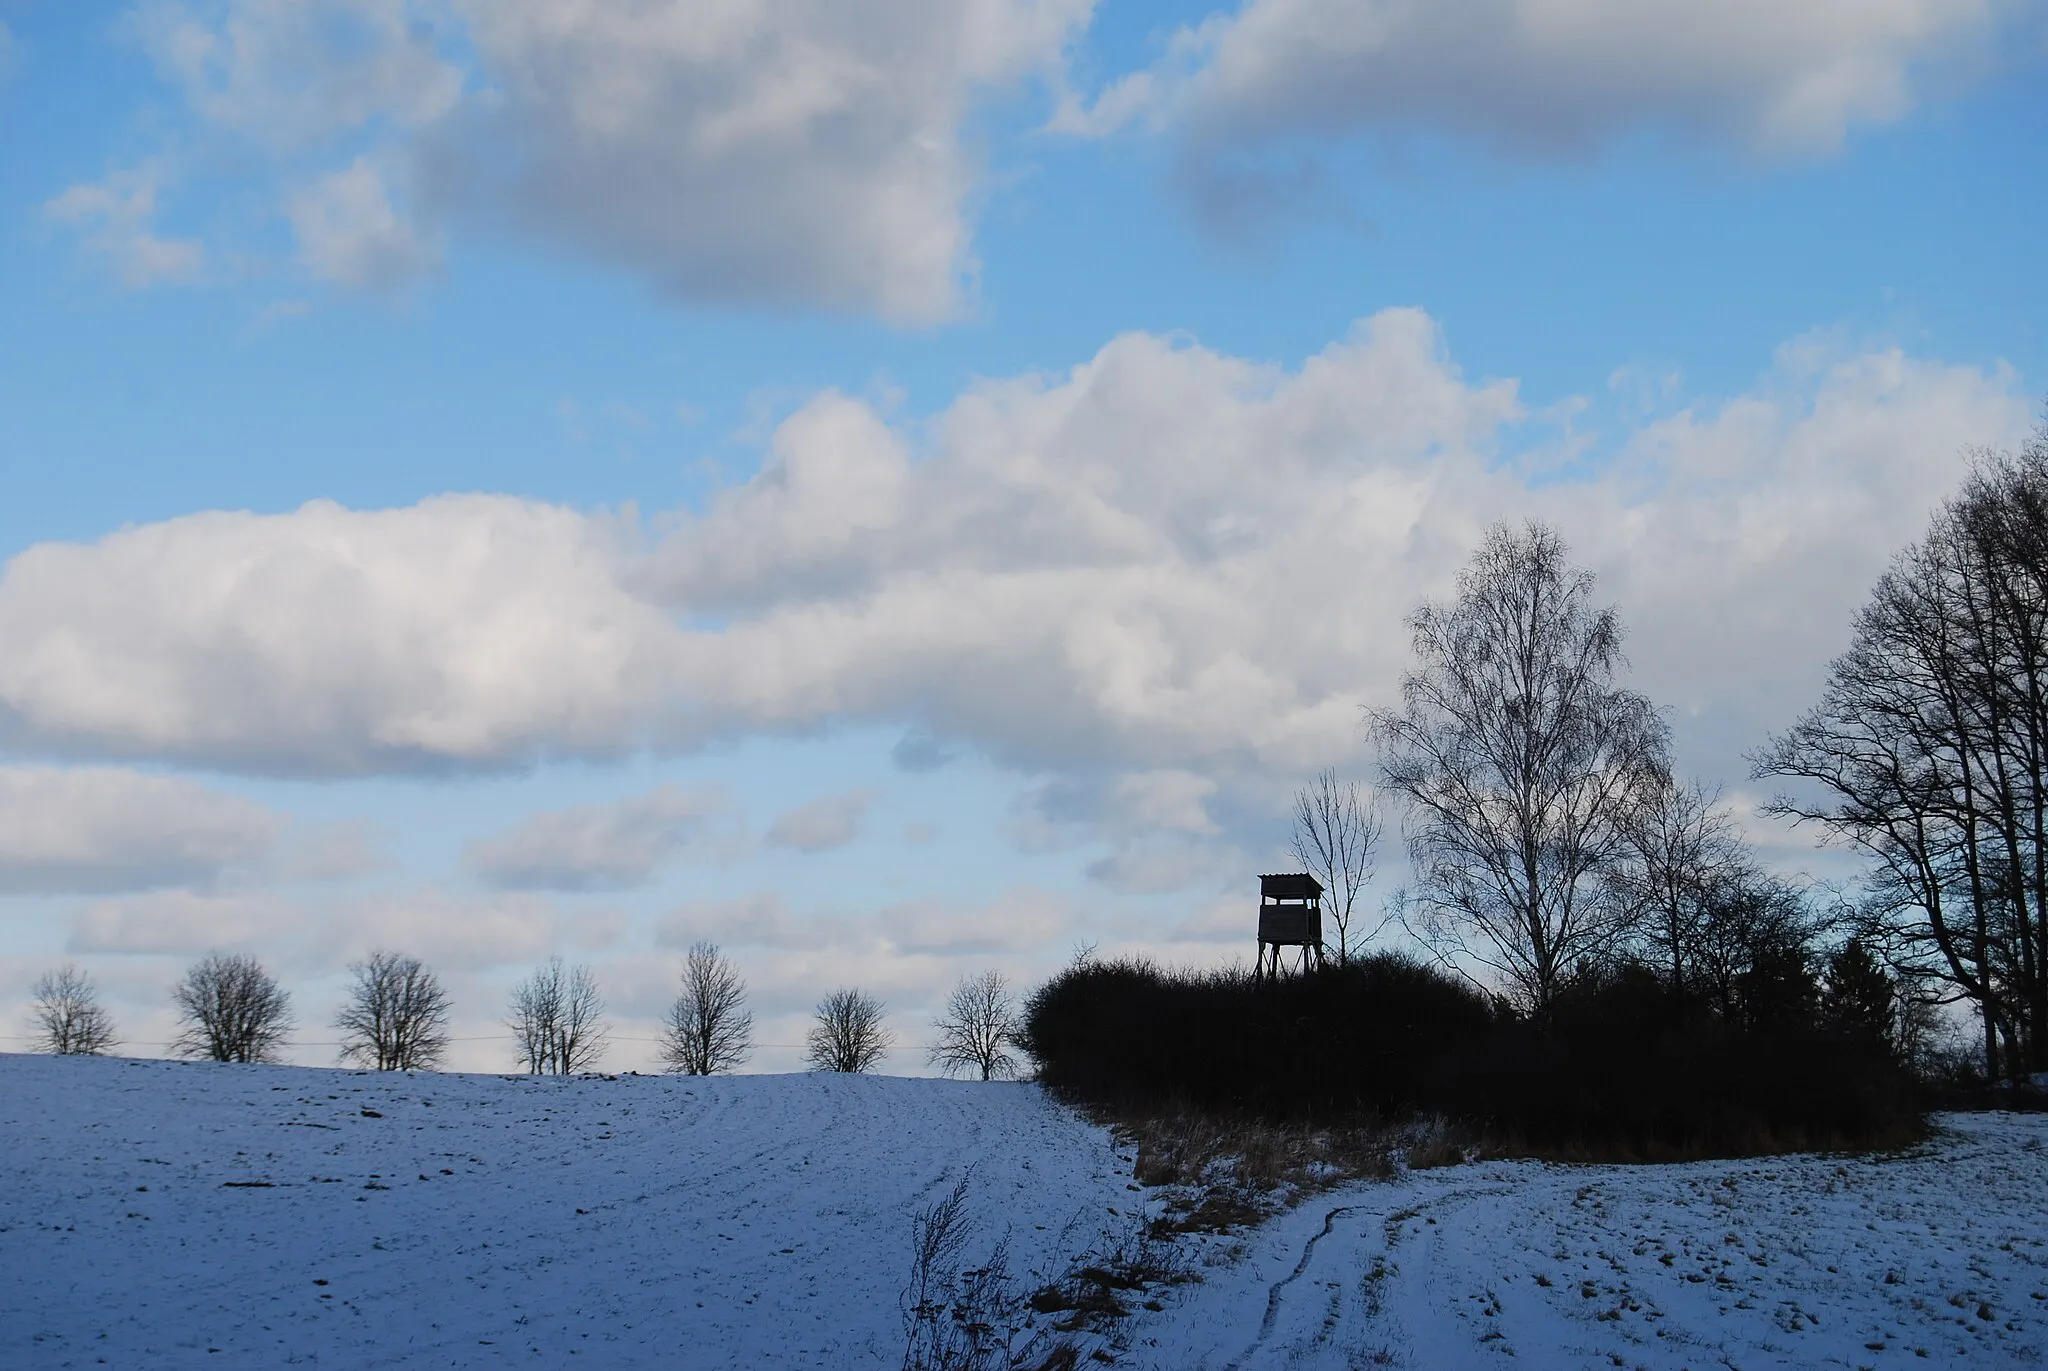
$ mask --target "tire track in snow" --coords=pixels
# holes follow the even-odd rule
[[[1473,1201],[1512,1193],[1514,1185],[1492,1185],[1466,1186],[1431,1197],[1411,1206],[1383,1214],[1390,1204],[1403,1196],[1401,1191],[1378,1190],[1370,1199],[1361,1199],[1327,1210],[1321,1229],[1307,1239],[1294,1269],[1269,1288],[1265,1312],[1253,1341],[1238,1356],[1223,1366],[1222,1371],[1240,1371],[1269,1343],[1284,1304],[1285,1291],[1307,1272],[1318,1244],[1333,1234],[1337,1218],[1361,1211],[1383,1216],[1388,1226],[1386,1249],[1390,1251],[1400,1241],[1396,1225],[1437,1211],[1456,1210]]]
[[[1253,1342],[1237,1358],[1226,1364],[1222,1371],[1238,1371],[1259,1349],[1269,1337],[1276,1322],[1285,1289],[1305,1272],[1311,1262],[1316,1245],[1330,1235],[1338,1216],[1349,1214],[1365,1206],[1358,1204],[1334,1207],[1326,1213],[1321,1229],[1307,1240],[1294,1270],[1270,1287],[1265,1314]]]

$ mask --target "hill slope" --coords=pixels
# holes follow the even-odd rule
[[[1020,1266],[1035,1261],[1068,1221],[1126,1203],[1128,1172],[1103,1133],[1050,1104],[1035,1088],[879,1077],[555,1078],[425,1075],[13,1056],[0,1059],[4,1177],[0,1179],[0,1364],[244,1365],[504,1365],[509,1348],[549,1366],[579,1356],[598,1366],[860,1365],[901,1359],[898,1296],[909,1274],[909,1217],[973,1163],[975,1208],[1015,1227]]]

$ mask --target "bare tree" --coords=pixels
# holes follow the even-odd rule
[[[1774,812],[1819,825],[1831,839],[1860,847],[1873,861],[1865,941],[1910,987],[1937,980],[1971,1003],[1982,1023],[1982,1068],[1987,1078],[2048,1068],[2048,429],[2018,454],[1981,454],[1962,490],[1937,512],[1925,537],[1897,557],[1856,619],[1850,648],[1832,664],[1819,704],[1754,758],[1755,773],[1808,783],[1773,802]]]
[[[1743,846],[1726,811],[1718,806],[1718,793],[1699,784],[1681,784],[1668,775],[1656,778],[1646,789],[1628,832],[1634,858],[1616,872],[1615,879],[1623,897],[1634,905],[1645,951],[1674,989],[1695,988],[1700,969],[1693,965],[1694,951],[1709,931],[1706,925],[1728,887],[1739,882],[1745,861]]]
[[[938,1036],[928,1051],[928,1063],[951,1075],[960,1072],[978,1072],[982,1082],[1015,1075],[1017,1060],[1010,1050],[1015,1044],[1019,1026],[1012,997],[1001,971],[991,969],[978,975],[963,977],[950,994],[943,1014],[933,1023]]]
[[[862,1073],[877,1065],[893,1044],[893,1035],[883,1026],[884,1002],[856,989],[839,989],[828,996],[817,1005],[816,1020],[806,1039],[806,1060],[810,1070],[822,1072]]]
[[[1808,892],[1791,880],[1762,871],[1745,858],[1718,869],[1702,890],[1698,920],[1690,928],[1683,961],[1690,988],[1705,997],[1726,1021],[1744,1018],[1745,988],[1769,981],[1771,971],[1806,957],[1823,924],[1809,907]]]
[[[252,955],[212,953],[193,965],[172,992],[182,1026],[171,1047],[178,1055],[227,1062],[276,1062],[293,1026],[287,994]]]
[[[92,979],[75,965],[67,963],[53,971],[46,972],[32,985],[32,1009],[33,1041],[39,1050],[59,1055],[101,1055],[118,1044],[109,1016],[99,1001]]]
[[[521,1064],[529,1073],[567,1075],[592,1069],[608,1044],[603,1022],[604,1002],[588,966],[567,967],[558,955],[534,971],[529,978],[515,987],[507,1022],[514,1034]]]
[[[449,999],[437,976],[415,957],[377,949],[363,962],[350,966],[354,982],[334,1024],[343,1033],[341,1060],[371,1066],[378,1070],[433,1070],[439,1065],[448,1044]]]
[[[683,970],[681,991],[672,1005],[662,1031],[661,1055],[667,1069],[675,1074],[708,1075],[732,1071],[745,1061],[751,1049],[752,1016],[745,1007],[745,984],[715,944],[701,940],[690,947]]]
[[[1568,564],[1566,547],[1554,531],[1533,521],[1519,532],[1497,524],[1460,577],[1455,604],[1424,604],[1408,620],[1419,665],[1402,679],[1402,708],[1370,712],[1387,788],[1404,799],[1421,916],[1418,932],[1448,964],[1461,968],[1468,959],[1494,971],[1530,1011],[1545,1017],[1570,974],[1611,954],[1628,930],[1630,908],[1605,878],[1629,851],[1629,837],[1645,790],[1666,774],[1666,729],[1647,699],[1612,684],[1621,656],[1622,629],[1613,609],[1593,606],[1594,578]]]
[[[1363,797],[1358,783],[1339,780],[1333,770],[1325,770],[1295,795],[1292,850],[1303,867],[1321,881],[1327,893],[1326,909],[1335,925],[1338,963],[1348,963],[1350,952],[1378,933],[1353,938],[1354,900],[1373,875],[1383,823],[1376,804]]]

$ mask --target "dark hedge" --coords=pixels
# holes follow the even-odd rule
[[[1574,988],[1543,1025],[1518,1016],[1443,970],[1396,955],[1374,955],[1309,976],[1260,987],[1247,973],[1167,971],[1143,961],[1086,961],[1070,967],[1031,994],[1022,1039],[1044,1084],[1080,1098],[1123,1107],[1190,1108],[1284,1118],[1440,1113],[1507,1146],[1556,1155],[1667,1157],[1752,1153],[1789,1147],[1864,1146],[1904,1142],[1920,1133],[1920,1107],[1910,1076],[1879,1047],[1821,1024],[1812,1013],[1776,1013],[1753,1022],[1730,1022],[1700,998],[1672,993],[1639,968]]]

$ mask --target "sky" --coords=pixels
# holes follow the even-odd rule
[[[794,1070],[812,1004],[843,985],[883,997],[899,1044],[884,1070],[922,1072],[932,1015],[957,977],[994,966],[1026,988],[1090,945],[1194,965],[1251,959],[1257,873],[1285,868],[1290,798],[1319,769],[1374,780],[1362,711],[1397,699],[1412,609],[1445,597],[1488,524],[1539,518],[1558,528],[1628,627],[1629,681],[1665,710],[1681,770],[1721,789],[1769,862],[1825,877],[1854,868],[1757,816],[1746,756],[1811,704],[1869,586],[1967,469],[1969,452],[2023,442],[2047,400],[2048,8],[2036,0],[1466,0],[1425,7],[1385,0],[870,0],[0,0],[0,1048],[23,1045],[35,976],[68,959],[96,978],[129,1051],[152,1056],[172,1034],[168,987],[207,950],[255,953],[294,995],[297,1062],[328,1063],[348,965],[379,946],[425,957],[454,994],[455,1068],[508,1070],[507,990],[549,954],[592,965],[612,1010],[611,1070],[645,1069],[687,946],[715,940],[749,983],[761,1070]],[[1391,809],[1371,910],[1401,887],[1400,813]]]

